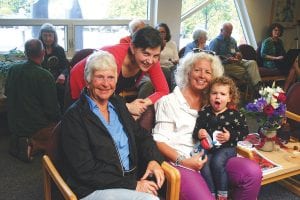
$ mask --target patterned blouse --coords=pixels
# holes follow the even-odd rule
[[[206,129],[209,135],[213,138],[213,132],[217,130],[219,131],[223,131],[223,127],[227,129],[230,133],[230,138],[227,142],[222,144],[221,147],[232,147],[236,146],[238,141],[243,140],[244,136],[245,136],[249,133],[248,126],[246,122],[246,120],[243,114],[236,110],[230,109],[228,109],[222,113],[220,113],[217,115],[214,113],[211,106],[206,106],[198,113],[199,115],[196,121],[196,124],[193,133],[193,138],[198,141],[198,133],[199,129]]]

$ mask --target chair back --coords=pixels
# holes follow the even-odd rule
[[[180,49],[178,53],[179,58],[180,58],[184,57],[185,49],[187,47],[184,47]]]
[[[70,68],[71,68],[77,63],[81,60],[93,53],[95,50],[96,49],[86,48],[88,49],[83,49],[76,52],[70,62]]]
[[[259,41],[258,46],[256,52],[256,59],[258,66],[263,67],[263,59],[261,55],[261,49],[262,43],[260,42]]]
[[[287,96],[286,107],[287,105],[287,110],[298,115],[300,115],[300,107],[298,103],[300,102],[300,82],[296,82],[291,86],[286,95]],[[298,130],[298,136],[300,139],[300,122],[295,121],[290,119],[288,119],[288,122],[290,126],[292,133],[294,129],[297,133]]]
[[[255,60],[257,59],[256,55],[256,51],[255,50],[251,45],[246,44],[242,44],[238,46],[238,48],[242,55],[244,59],[249,60]]]

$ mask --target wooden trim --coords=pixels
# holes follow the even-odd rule
[[[166,200],[179,200],[180,186],[180,174],[178,170],[167,162],[163,162],[162,165],[161,165],[164,171],[167,181],[167,193]]]
[[[44,178],[44,184],[45,200],[51,200],[51,179],[52,179],[59,189],[66,200],[77,200],[77,197],[65,182],[55,167],[50,159],[47,155],[44,155],[42,159],[43,164]]]

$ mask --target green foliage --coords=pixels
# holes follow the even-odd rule
[[[110,5],[107,7],[109,8],[108,13],[108,18],[117,18],[114,16],[119,16],[123,18],[131,19],[136,18],[141,19],[145,19],[145,16],[147,16],[147,6],[144,6],[147,4],[147,0],[124,0],[122,1],[110,1]],[[145,8],[146,9],[141,9],[141,8]]]
[[[29,13],[30,11],[30,4],[28,0],[0,0],[0,15],[2,15],[14,13],[18,13],[20,9],[24,9],[26,13]]]
[[[197,12],[189,18],[182,22],[182,29],[187,36],[192,39],[192,34],[193,30],[197,27],[201,27],[208,30],[208,38],[211,39],[215,37],[219,34],[221,26],[224,22],[229,21],[234,25],[234,31],[243,32],[238,28],[241,26],[235,26],[235,24],[240,24],[239,20],[233,0],[224,1],[222,0],[214,0],[210,3],[206,4],[206,6],[202,9]],[[183,0],[182,10],[187,11],[187,7],[191,7],[194,6],[195,0]]]

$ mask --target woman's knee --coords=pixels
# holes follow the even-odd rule
[[[204,199],[209,200],[213,200],[214,199],[205,181],[199,172],[179,167],[178,166],[179,172],[180,170],[181,178],[180,199],[185,200],[202,200]]]

